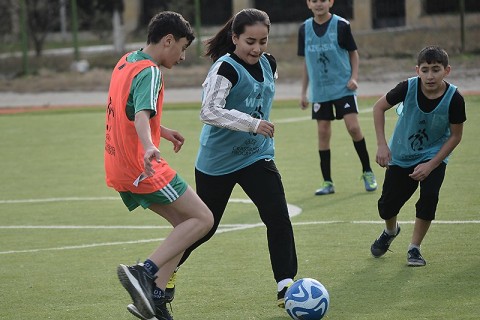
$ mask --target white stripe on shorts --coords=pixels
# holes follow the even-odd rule
[[[174,202],[175,200],[179,198],[179,195],[173,187],[169,184],[168,183],[165,187],[160,190],[160,191],[170,202]]]

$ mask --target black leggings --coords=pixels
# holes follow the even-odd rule
[[[261,219],[267,228],[267,237],[271,263],[274,277],[277,282],[287,278],[294,278],[297,272],[297,259],[292,225],[290,220],[283,186],[280,175],[273,160],[260,160],[247,167],[229,174],[217,176],[207,175],[195,169],[196,187],[196,192],[214,214],[214,224],[209,233],[186,250],[179,264],[180,265],[186,260],[193,250],[211,238],[217,230],[234,187],[238,183],[257,207]]]
[[[402,207],[411,197],[420,184],[420,196],[416,204],[416,217],[427,221],[431,221],[435,219],[436,210],[439,198],[439,192],[444,179],[446,168],[446,164],[442,162],[439,166],[432,171],[426,179],[420,182],[409,177],[409,174],[413,172],[415,166],[406,168],[395,166],[391,166],[386,170],[382,193],[381,197],[378,201],[378,206],[379,214],[382,219],[387,220],[397,215]]]

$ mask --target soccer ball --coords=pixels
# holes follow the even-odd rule
[[[294,282],[287,290],[285,296],[285,308],[290,317],[295,320],[319,320],[323,318],[327,312],[330,303],[329,294],[325,287],[317,280],[310,278],[303,278]]]

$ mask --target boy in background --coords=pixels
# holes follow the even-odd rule
[[[317,120],[318,146],[321,170],[324,181],[321,187],[316,191],[314,195],[325,195],[334,193],[335,189],[331,173],[331,151],[330,147],[331,131],[331,122],[336,119],[344,121],[362,165],[362,177],[366,191],[374,191],[377,187],[375,176],[371,169],[370,162],[365,140],[358,121],[358,108],[356,95],[359,61],[359,57],[356,44],[352,35],[349,22],[343,18],[330,13],[330,8],[334,5],[334,0],[306,0],[307,6],[313,12],[313,17],[306,20],[299,29],[298,46],[298,56],[305,56],[303,72],[300,107],[304,110],[312,103],[312,119]],[[307,98],[307,87],[309,95]]]
[[[382,193],[378,203],[379,216],[385,220],[385,229],[380,236],[371,246],[372,255],[378,258],[385,254],[391,243],[400,232],[400,227],[397,223],[397,216],[401,208],[411,197],[420,184],[420,196],[416,204],[416,217],[413,232],[407,254],[407,266],[425,266],[426,262],[420,252],[420,246],[435,216],[441,186],[443,182],[449,155],[461,141],[463,130],[463,124],[466,120],[465,105],[464,99],[455,86],[443,80],[450,72],[449,58],[446,51],[436,46],[430,46],[421,50],[418,55],[416,68],[417,76],[400,83],[376,102],[373,109],[374,121],[378,148],[375,162],[386,169]],[[388,146],[385,137],[385,112],[400,102],[397,112],[399,118]]]

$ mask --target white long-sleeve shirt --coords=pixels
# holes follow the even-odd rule
[[[256,132],[261,120],[254,118],[248,114],[239,111],[234,109],[225,109],[226,99],[232,87],[232,82],[225,77],[217,73],[222,63],[220,62],[215,65],[210,71],[206,79],[202,85],[204,90],[203,94],[202,105],[200,113],[200,119],[203,123],[236,131]]]

